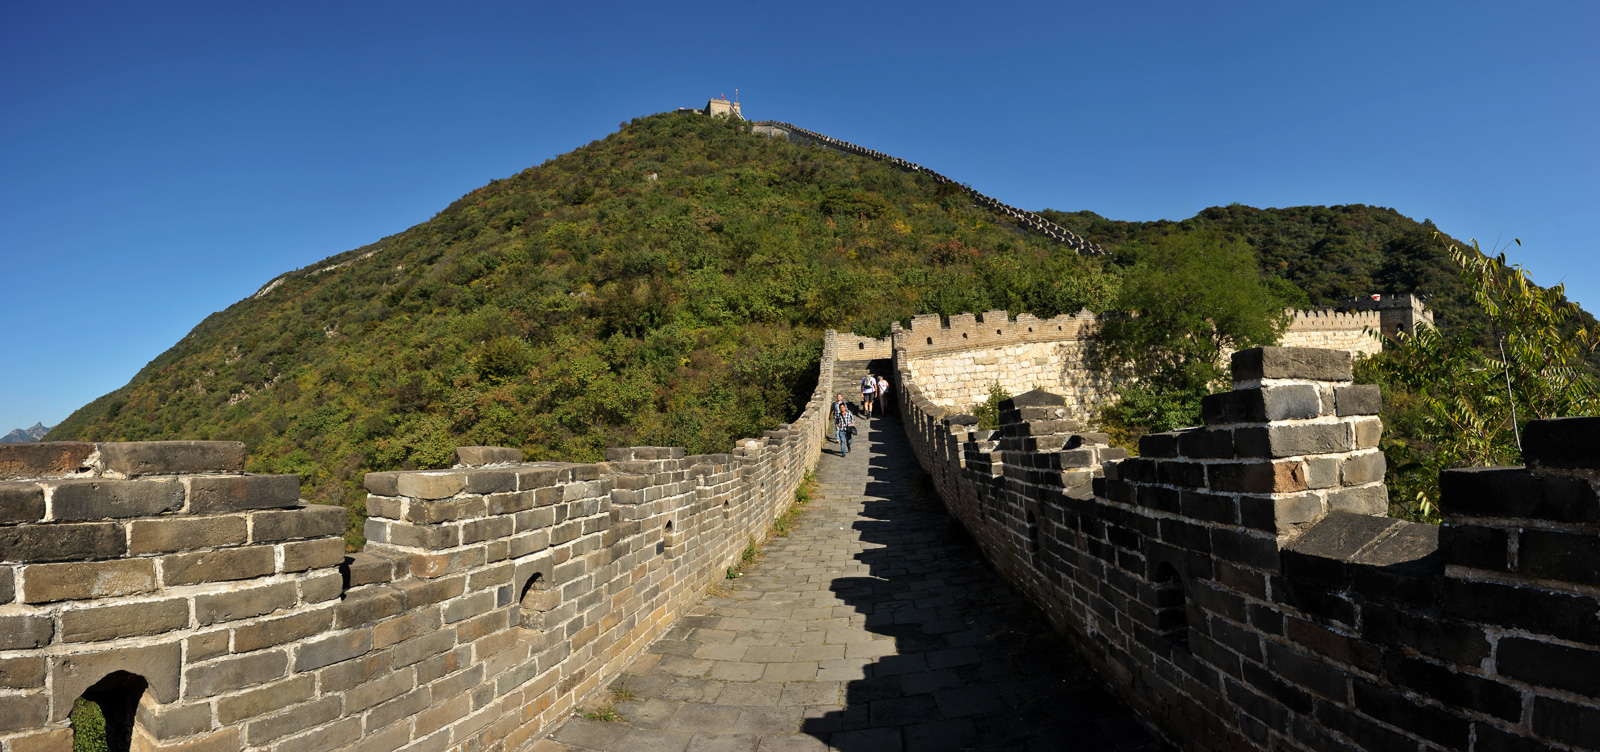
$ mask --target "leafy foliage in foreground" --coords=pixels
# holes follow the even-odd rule
[[[1386,434],[1383,446],[1390,469],[1387,478],[1398,516],[1438,523],[1439,472],[1454,467],[1521,464],[1520,429],[1533,419],[1600,414],[1600,389],[1585,363],[1600,346],[1600,330],[1586,324],[1583,312],[1564,298],[1562,285],[1547,290],[1535,286],[1520,266],[1506,264],[1504,255],[1487,258],[1475,247],[1470,253],[1452,245],[1447,249],[1458,266],[1485,323],[1474,330],[1451,333],[1421,327],[1363,366],[1359,375],[1384,387]],[[1494,343],[1491,350],[1473,344],[1486,336]]]
[[[879,163],[751,134],[747,123],[694,116],[660,115],[635,120],[604,139],[472,192],[426,223],[280,278],[278,286],[209,317],[125,386],[79,410],[49,435],[52,440],[229,439],[247,442],[250,471],[301,474],[304,498],[354,509],[348,541],[358,547],[365,502],[360,480],[366,471],[449,466],[457,444],[520,446],[528,459],[599,460],[608,445],[679,445],[693,452],[726,451],[736,440],[793,419],[814,384],[822,331],[828,326],[882,337],[891,323],[925,311],[951,314],[1000,308],[1043,315],[1105,309],[1117,286],[1115,271],[1003,224],[957,191]]]

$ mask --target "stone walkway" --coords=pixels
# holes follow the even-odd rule
[[[886,417],[864,423],[852,452],[842,459],[830,443],[818,470],[821,492],[794,535],[767,543],[764,560],[732,585],[728,597],[708,597],[614,682],[634,697],[615,704],[621,720],[606,722],[575,716],[534,747],[539,752],[614,750],[625,752],[775,752],[782,750],[869,752],[965,750],[1163,750],[1077,654],[1049,631],[1040,617],[988,569],[957,524],[918,491],[919,469],[898,422]]]

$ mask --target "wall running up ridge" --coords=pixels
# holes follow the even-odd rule
[[[918,164],[848,142],[830,137],[782,121],[761,121],[753,124],[754,132],[773,137],[783,137],[798,143],[812,143],[828,147],[845,153],[886,162],[902,170],[926,174],[939,183],[956,187],[972,198],[974,202],[1006,217],[1019,226],[1042,234],[1053,241],[1067,245],[1082,255],[1106,255],[1106,251],[1098,245],[1083,238],[1037,214],[1008,205]]]
[[[367,551],[344,555],[345,509],[302,503],[296,475],[246,475],[243,444],[234,442],[53,443],[0,445],[0,752],[67,752],[73,745],[68,715],[79,696],[97,701],[134,749],[198,752],[361,750],[515,750],[527,745],[658,638],[787,506],[822,450],[836,344],[831,331],[825,341],[817,388],[797,421],[721,454],[686,456],[680,448],[612,448],[602,463],[523,463],[518,449],[462,447],[454,470],[368,474]]]
[[[1140,714],[1180,748],[1198,750],[1595,750],[1600,742],[1600,417],[1534,421],[1523,435],[1527,467],[1450,470],[1442,476],[1444,525],[1433,527],[1387,518],[1378,388],[1352,384],[1349,352],[1296,348],[1259,348],[1233,354],[1234,390],[1205,398],[1203,427],[1143,437],[1136,459],[1081,428],[1082,410],[1059,395],[1033,390],[1002,404],[999,431],[975,431],[977,420],[937,404],[923,384],[916,350],[895,333],[896,393],[912,446],[951,514],[967,528],[1000,575],[1029,597]]]

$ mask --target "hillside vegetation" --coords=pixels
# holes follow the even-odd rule
[[[248,443],[250,471],[300,473],[305,498],[355,509],[349,540],[360,545],[361,476],[368,470],[449,466],[457,444],[521,446],[527,458],[593,461],[616,445],[680,445],[692,452],[728,451],[736,440],[792,419],[813,387],[822,331],[829,327],[883,335],[892,321],[929,310],[947,314],[998,308],[1049,314],[1105,307],[1117,281],[1102,263],[1014,231],[951,190],[878,163],[750,134],[743,122],[668,114],[636,119],[615,134],[468,194],[426,223],[287,275],[267,291],[211,316],[117,390],[80,409],[49,435],[58,440],[234,439]]]
[[[121,388],[85,406],[49,433],[49,440],[231,439],[247,442],[251,472],[300,474],[305,499],[351,507],[350,546],[361,546],[364,472],[449,466],[457,444],[521,446],[526,459],[598,460],[608,445],[679,445],[693,452],[728,451],[736,440],[793,419],[813,387],[822,331],[830,327],[878,336],[912,315],[1005,309],[1047,316],[1116,306],[1123,280],[1141,258],[1220,238],[1258,262],[1275,304],[1319,304],[1377,291],[1431,293],[1442,326],[1467,318],[1470,302],[1431,227],[1374,207],[1214,208],[1183,222],[1114,222],[1088,212],[1045,212],[1052,220],[1117,251],[1111,258],[1088,258],[1024,232],[971,203],[960,191],[873,161],[750,134],[747,122],[665,113],[633,120],[608,137],[471,192],[425,223],[273,280],[262,292],[211,316]]]

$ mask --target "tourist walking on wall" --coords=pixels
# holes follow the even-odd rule
[[[835,430],[841,456],[846,456],[850,448],[852,436],[855,432],[855,419],[848,404],[843,401],[842,394],[840,394],[835,404],[834,413]]]
[[[873,409],[873,404],[876,393],[876,379],[870,374],[863,377],[861,384],[863,414],[870,416]]]
[[[888,396],[889,384],[886,378],[879,376],[877,380],[877,386],[875,400],[879,407],[879,414],[884,414],[888,407]]]

